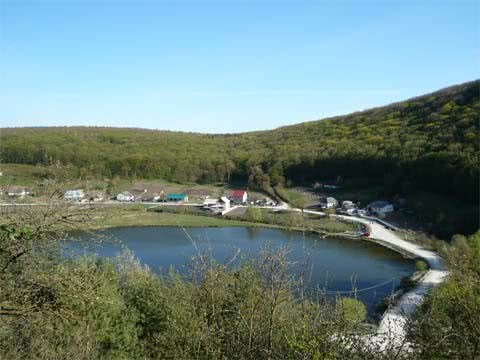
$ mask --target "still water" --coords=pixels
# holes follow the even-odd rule
[[[267,245],[271,250],[288,247],[288,260],[294,263],[291,268],[292,272],[305,275],[310,291],[317,288],[326,289],[333,297],[336,292],[342,296],[353,296],[352,287],[357,289],[356,297],[366,304],[369,314],[373,314],[379,301],[390,294],[403,276],[410,276],[414,270],[414,262],[393,251],[367,241],[334,238],[322,239],[318,235],[274,229],[239,227],[201,228],[155,227],[121,227],[104,230],[99,233],[111,240],[98,244],[90,241],[92,235],[80,234],[81,242],[73,244],[75,252],[82,251],[94,252],[100,256],[116,256],[125,247],[133,251],[137,258],[156,272],[166,271],[172,266],[178,271],[184,273],[189,271],[192,259],[199,251],[210,256],[217,262],[227,262],[237,253],[236,261],[250,257],[258,257]]]

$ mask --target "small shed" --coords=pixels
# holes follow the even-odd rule
[[[324,198],[320,198],[320,200],[319,204],[321,208],[334,208],[338,206],[338,202],[335,198],[331,197],[322,197]]]
[[[135,199],[134,195],[133,195],[129,192],[128,191],[124,191],[116,196],[116,199],[119,201],[125,202],[134,201]]]
[[[178,202],[188,202],[188,197],[186,194],[182,193],[171,193],[167,195],[167,201]]]
[[[85,194],[83,190],[81,189],[75,189],[73,190],[67,190],[64,194],[64,198],[68,200],[79,200],[84,198],[85,196]]]
[[[394,208],[393,204],[387,201],[382,200],[378,200],[367,205],[367,210],[368,210],[373,213],[379,215],[384,215],[387,213],[393,212]]]

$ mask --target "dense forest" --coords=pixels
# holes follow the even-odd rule
[[[418,191],[427,191],[475,205],[479,198],[479,125],[480,111],[479,80],[441,90],[437,92],[386,106],[342,116],[259,132],[213,135],[139,129],[84,127],[46,128],[8,128],[0,130],[0,161],[9,163],[71,166],[77,178],[92,176],[100,177],[159,178],[177,182],[226,182],[238,179],[248,180],[262,189],[285,183],[310,184],[315,181],[328,181],[332,179],[367,179],[368,183],[382,185],[386,196],[401,196]],[[475,214],[470,213],[470,223],[462,228],[466,232],[473,232],[478,226]]]

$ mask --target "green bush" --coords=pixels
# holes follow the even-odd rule
[[[428,270],[428,265],[425,261],[421,260],[417,260],[415,263],[415,265],[416,271],[420,271],[422,272]]]
[[[338,310],[342,318],[348,321],[356,322],[360,322],[366,319],[367,311],[365,305],[360,301],[356,299],[352,298],[348,298],[344,297],[337,300],[337,304]]]
[[[438,359],[442,358],[461,359],[477,359],[480,352],[480,231],[468,237],[460,236],[454,237],[451,245],[444,252],[445,260],[451,272],[448,280],[439,287],[434,289],[417,313],[417,320],[412,325],[410,332],[410,339],[414,343],[418,358],[425,359]]]

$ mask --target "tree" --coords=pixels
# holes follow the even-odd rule
[[[262,210],[259,208],[251,206],[249,206],[246,211],[246,219],[251,222],[262,222],[263,218]]]
[[[365,320],[367,313],[365,305],[360,301],[356,299],[352,298],[343,297],[338,300],[337,303],[338,310],[342,318],[348,321],[356,322],[360,322]]]

